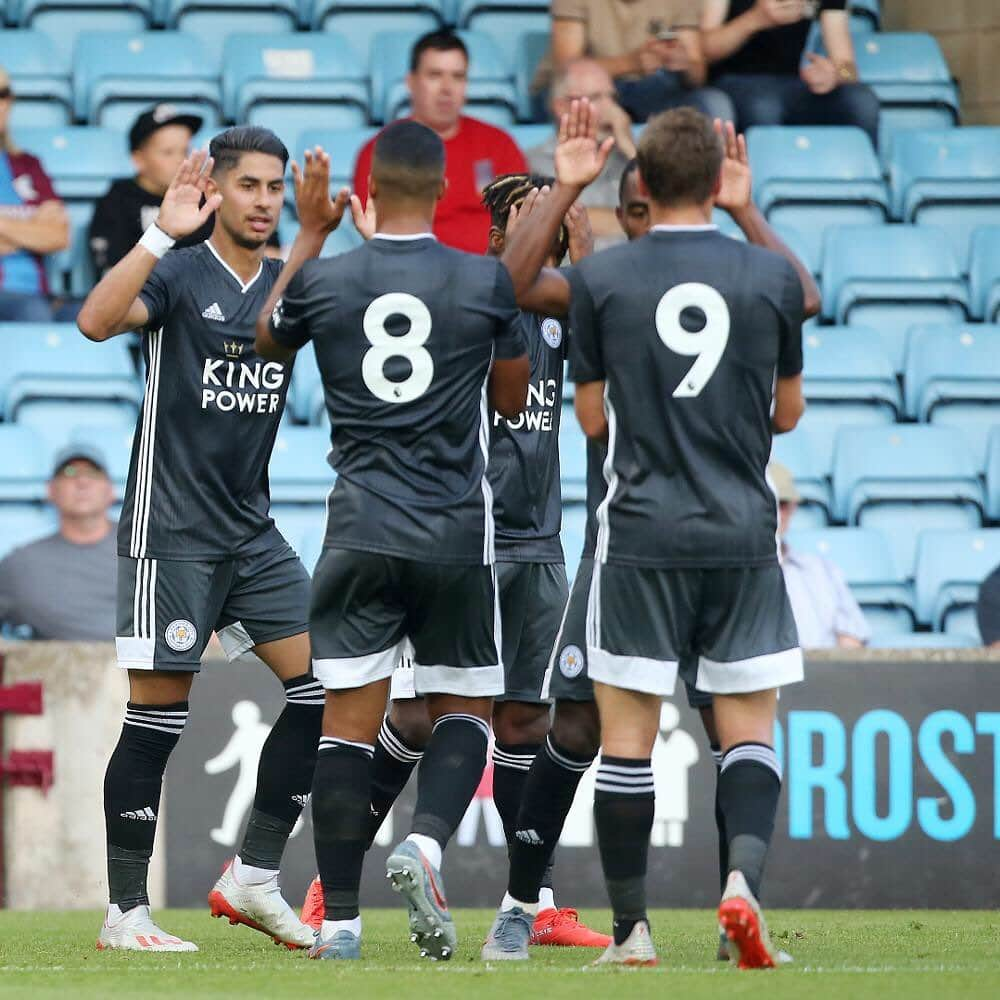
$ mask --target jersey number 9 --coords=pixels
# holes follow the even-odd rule
[[[730,327],[730,314],[726,302],[716,290],[705,284],[688,282],[675,286],[665,293],[658,303],[655,314],[655,326],[660,339],[671,351],[684,356],[696,356],[696,360],[672,394],[674,398],[698,397],[712,376],[722,358],[729,337]],[[705,315],[705,326],[698,332],[692,333],[683,328],[680,321],[681,313],[688,308],[700,309]]]
[[[378,398],[389,403],[412,402],[424,394],[430,386],[434,372],[433,358],[424,346],[430,334],[432,324],[430,312],[421,300],[411,294],[395,292],[381,295],[370,303],[363,317],[363,330],[371,346],[364,356],[362,363],[362,377],[367,388]],[[411,370],[409,375],[401,381],[390,380],[385,374],[386,363],[392,357],[401,357],[409,362]],[[403,336],[392,336],[386,329],[386,322],[391,315],[401,315],[409,321],[411,327]]]

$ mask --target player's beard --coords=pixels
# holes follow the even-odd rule
[[[251,238],[237,233],[229,233],[234,242],[243,249],[252,250],[257,250],[266,244],[270,237],[270,233],[262,238],[256,237]]]

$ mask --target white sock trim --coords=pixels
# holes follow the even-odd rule
[[[361,937],[362,927],[362,921],[360,915],[354,918],[345,920],[323,920],[320,932],[320,939],[324,940],[328,939],[338,932],[344,930],[349,931],[357,937]]]
[[[515,908],[519,908],[525,912],[533,916],[537,915],[539,908],[539,902],[530,903],[516,899],[506,892],[500,905],[500,911],[505,912]]]
[[[236,881],[242,885],[252,887],[266,884],[277,880],[279,874],[277,870],[266,869],[249,865],[242,861],[237,854],[233,861],[233,875]]]
[[[440,870],[443,852],[441,846],[436,840],[431,837],[414,833],[411,833],[406,837],[406,841],[414,844],[421,852],[432,866],[435,870]]]

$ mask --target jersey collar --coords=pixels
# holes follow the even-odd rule
[[[705,223],[707,224],[684,225],[679,225],[659,224],[651,227],[650,232],[700,232],[717,230],[718,226],[713,223]]]
[[[258,270],[248,282],[244,284],[237,273],[229,266],[209,240],[206,240],[205,243],[209,250],[221,266],[230,274],[240,287],[241,293],[244,294],[250,289],[260,276],[263,270],[263,261],[260,262]]]
[[[388,234],[376,232],[372,238],[390,241],[413,241],[423,239],[428,239],[437,240],[437,237],[431,232],[426,232],[414,234]]]

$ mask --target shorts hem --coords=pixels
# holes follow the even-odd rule
[[[251,640],[251,645],[242,651],[239,655],[248,651],[256,646],[272,642],[278,641],[305,633],[309,631],[308,623],[301,623],[293,627],[291,626],[286,626],[256,637],[247,636]],[[236,657],[230,657],[231,660]]]
[[[785,650],[763,654],[750,658],[728,662],[715,661],[703,656],[699,658],[696,687],[700,691],[707,694],[743,694],[774,689],[804,680],[804,667],[801,647],[792,647]]]
[[[515,701],[530,704],[551,704],[552,699],[536,690],[529,691],[506,691],[501,695],[494,696],[494,700],[499,703]]]
[[[384,650],[374,653],[351,657],[316,657],[312,659],[313,674],[326,690],[343,690],[360,688],[372,683],[391,678],[402,653],[406,640],[404,639]]]
[[[664,697],[672,695],[676,684],[678,669],[678,661],[614,654],[595,646],[588,645],[587,652],[588,675],[590,680],[623,689]]]
[[[503,694],[505,688],[503,667],[500,663],[477,667],[459,667],[444,665],[425,665],[414,663],[414,690],[417,695],[436,694],[450,694],[465,697],[494,697]]]

